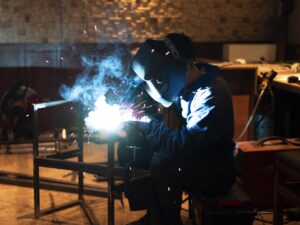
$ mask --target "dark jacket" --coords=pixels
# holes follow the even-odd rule
[[[143,123],[140,126],[149,142],[156,148],[171,155],[177,154],[186,157],[221,157],[232,158],[234,126],[234,120],[231,96],[229,89],[225,81],[219,74],[218,68],[214,66],[206,64],[199,64],[196,66],[200,67],[206,71],[202,76],[187,89],[182,90],[178,99],[178,103],[182,117],[185,119],[185,125],[179,130],[173,130],[165,126],[163,122],[153,119],[149,124]]]

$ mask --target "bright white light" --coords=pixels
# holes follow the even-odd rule
[[[88,113],[88,117],[85,118],[85,122],[88,129],[95,130],[107,130],[112,131],[118,129],[123,122],[128,121],[133,121],[137,119],[133,116],[133,111],[130,109],[122,109],[117,105],[116,104],[112,105],[107,104],[105,100],[105,96],[100,96],[102,97],[99,97],[95,104],[95,110]]]

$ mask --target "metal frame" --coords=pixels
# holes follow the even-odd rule
[[[103,197],[108,198],[108,225],[114,225],[114,200],[117,198],[122,201],[121,193],[123,190],[124,186],[120,185],[115,185],[115,177],[125,178],[128,174],[127,168],[115,166],[114,157],[114,144],[118,141],[115,137],[111,136],[105,141],[101,141],[101,144],[107,144],[108,148],[108,162],[105,164],[89,163],[83,162],[83,134],[82,130],[83,126],[83,119],[79,120],[80,136],[77,149],[72,149],[68,151],[57,151],[44,157],[39,156],[39,144],[44,141],[39,138],[38,131],[38,112],[39,110],[66,104],[76,104],[76,102],[63,100],[61,101],[57,101],[44,103],[34,104],[33,117],[33,146],[33,176],[26,174],[4,171],[0,171],[0,183],[34,188],[34,214],[36,218],[75,206],[80,204],[91,225],[92,224],[99,224],[93,215],[92,211],[84,201],[84,195]],[[40,189],[51,190],[78,194],[78,200],[58,206],[54,208],[43,210],[40,209]],[[39,167],[66,169],[80,172],[78,183],[72,182],[68,182],[51,178],[40,177],[39,172]],[[95,174],[104,178],[108,181],[108,189],[93,185],[85,185],[82,176],[83,172]],[[149,170],[135,170],[132,171],[135,177],[149,175]],[[78,162],[64,160],[72,157],[78,157]]]
[[[107,141],[108,149],[108,165],[104,166],[100,164],[83,162],[83,127],[82,122],[79,122],[78,131],[78,148],[67,152],[59,152],[43,157],[39,156],[39,147],[38,124],[38,110],[44,109],[70,103],[72,103],[72,101],[61,100],[52,102],[33,104],[33,151],[34,155],[33,160],[33,175],[34,197],[34,213],[36,218],[75,206],[80,205],[89,221],[92,224],[99,224],[96,220],[91,209],[89,208],[84,199],[84,187],[83,172],[93,173],[95,174],[104,173],[108,178],[108,188],[106,195],[108,198],[108,225],[114,225],[114,201],[116,196],[115,189],[114,174],[115,176],[114,165],[114,146],[116,139],[109,137]],[[40,166],[41,167],[64,169],[72,170],[78,172],[78,183],[77,188],[78,200],[61,205],[49,209],[41,210],[40,207],[40,189],[41,187],[39,171]],[[72,157],[78,157],[78,162],[63,160]],[[125,173],[124,169],[119,169],[118,171],[120,175],[124,175]]]
[[[32,139],[28,139],[22,140],[14,139],[13,135],[13,131],[11,129],[7,129],[7,130],[10,134],[8,140],[4,140],[0,139],[0,149],[3,145],[4,148],[6,148],[6,153],[9,154],[15,153],[19,153],[19,151],[15,150],[13,153],[12,149],[13,150],[11,146],[15,146],[16,147],[17,145],[32,144],[33,140]],[[51,142],[51,146],[52,144],[55,152],[56,151],[58,150],[58,146],[61,140],[57,137],[56,138],[54,134],[54,137],[43,137],[40,141],[39,139],[39,143],[44,143],[46,146],[48,143],[49,147]],[[1,127],[0,130],[1,132]]]

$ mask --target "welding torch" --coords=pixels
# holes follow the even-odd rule
[[[272,70],[270,72],[263,76],[263,79],[260,85],[261,91],[259,95],[255,105],[251,114],[247,122],[247,123],[244,128],[240,135],[237,139],[236,141],[240,141],[243,136],[244,136],[250,125],[253,120],[255,113],[256,115],[257,110],[262,98],[264,95],[266,90],[270,85],[274,78],[276,77],[277,73],[276,71]]]

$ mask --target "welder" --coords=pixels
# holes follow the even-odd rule
[[[0,127],[3,129],[1,134],[3,139],[8,139],[8,131],[13,131],[13,137],[9,138],[19,138],[32,139],[32,110],[31,105],[40,101],[41,100],[36,91],[29,87],[29,82],[25,79],[19,81],[12,87],[5,91],[0,98]]]
[[[131,122],[124,128],[127,133],[134,129],[142,133],[155,151],[150,168],[151,173],[149,181],[149,194],[144,196],[146,210],[147,214],[137,221],[130,223],[132,225],[182,225],[180,214],[181,204],[181,198],[183,191],[190,193],[197,193],[207,197],[225,194],[235,181],[236,175],[236,170],[233,153],[235,145],[233,141],[234,127],[234,118],[230,91],[226,83],[220,75],[217,67],[212,65],[195,61],[195,49],[189,36],[179,33],[170,33],[162,40],[147,39],[142,45],[132,59],[131,67],[138,77],[144,80],[146,90],[151,97],[166,108],[175,103],[185,122],[181,129],[171,129],[162,122],[153,118],[148,122]],[[147,190],[146,186],[143,191]]]

